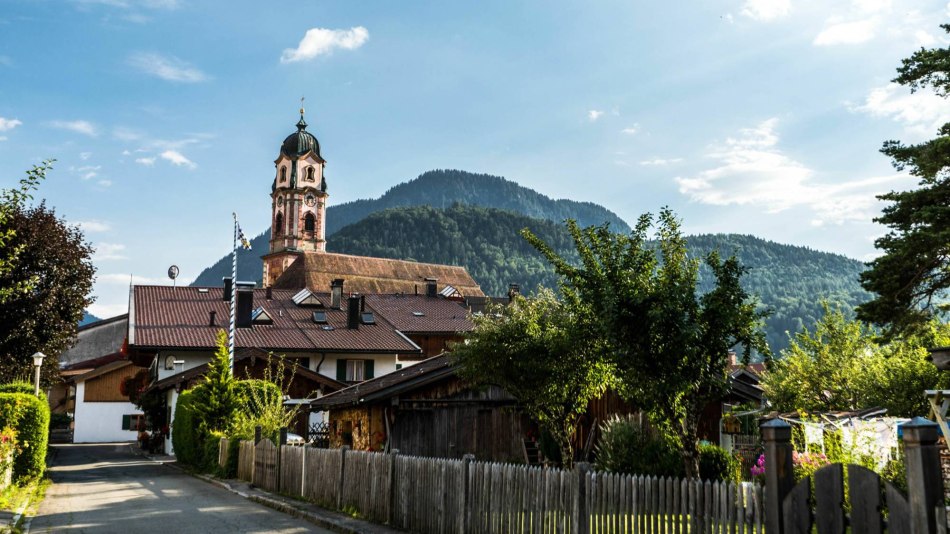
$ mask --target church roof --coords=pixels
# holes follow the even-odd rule
[[[425,278],[436,278],[440,288],[450,285],[457,289],[462,296],[485,296],[481,289],[464,267],[440,264],[423,263],[411,261],[321,252],[302,252],[274,283],[276,289],[298,289],[306,287],[319,291],[329,287],[334,279],[345,279],[345,291],[366,294],[408,294],[425,293]]]
[[[294,159],[305,154],[310,151],[313,151],[317,158],[321,159],[319,143],[315,136],[306,131],[307,124],[303,117],[302,109],[301,112],[301,117],[297,124],[297,131],[287,137],[282,144],[281,149],[281,153],[289,157]]]

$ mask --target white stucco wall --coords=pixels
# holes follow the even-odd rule
[[[327,354],[325,359],[318,372],[323,375],[337,380],[337,360],[341,359],[346,360],[365,360],[370,359],[374,360],[374,378],[396,371],[396,354]],[[316,365],[320,361],[319,357],[315,358],[311,358],[311,369],[316,371]]]
[[[131,402],[83,402],[85,382],[79,382],[76,387],[76,401],[74,415],[75,428],[73,442],[78,443],[84,443],[130,441],[137,440],[137,430],[122,430],[122,415],[142,414]]]
[[[174,455],[174,451],[172,443],[171,435],[174,431],[174,423],[173,419],[177,402],[178,394],[173,387],[172,389],[168,390],[166,399],[168,410],[168,417],[170,422],[169,429],[169,433],[166,437],[165,442],[165,452],[170,455]]]

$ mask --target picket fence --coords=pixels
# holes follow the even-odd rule
[[[460,460],[413,457],[393,454],[293,446],[276,447],[266,438],[257,444],[243,440],[239,448],[238,477],[260,487],[299,497],[328,508],[353,512],[366,519],[409,531],[430,534],[479,532],[494,533],[611,534],[625,532],[647,533],[762,534],[764,520],[762,488],[757,485],[612,474],[590,471],[586,464],[567,470],[473,461],[471,457]],[[227,462],[227,447],[222,445],[221,466]]]

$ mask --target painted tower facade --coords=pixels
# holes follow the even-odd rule
[[[325,252],[325,221],[326,201],[328,196],[324,172],[326,162],[321,156],[319,143],[315,136],[306,131],[307,125],[302,107],[296,131],[282,142],[279,155],[275,162],[276,171],[271,192],[272,208],[271,235],[269,253],[263,257],[264,263],[263,284],[270,287],[302,252]]]

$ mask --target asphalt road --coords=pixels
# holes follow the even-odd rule
[[[52,482],[30,528],[31,533],[60,532],[131,533],[142,532],[157,532],[170,534],[218,532],[277,533],[329,532],[307,522],[270,509],[186,474],[172,467],[162,465],[132,453],[129,443],[114,444],[82,444],[50,445],[53,456],[49,472]]]

